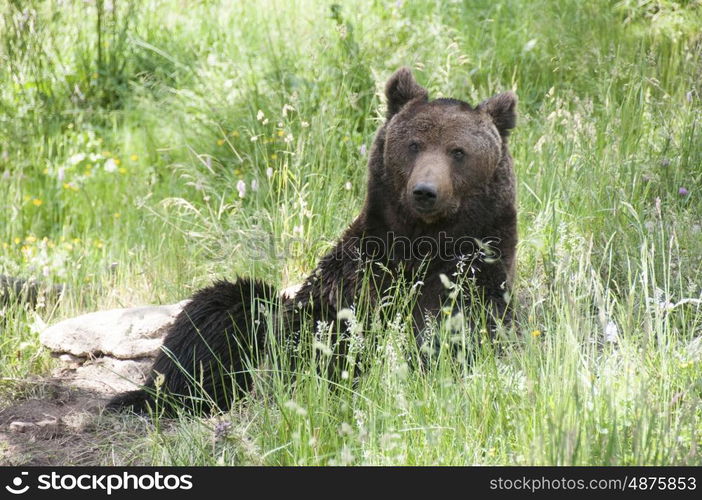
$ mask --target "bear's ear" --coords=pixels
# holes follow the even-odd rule
[[[516,113],[517,102],[518,100],[516,94],[511,91],[507,91],[486,100],[479,104],[477,109],[486,112],[492,119],[501,136],[505,137],[509,135],[509,131],[515,127],[517,114]]]
[[[406,67],[402,67],[391,76],[386,85],[385,92],[387,99],[387,118],[388,120],[402,109],[402,107],[412,100],[419,98],[427,99],[428,95],[427,90],[422,87],[417,83],[412,74],[410,69]]]

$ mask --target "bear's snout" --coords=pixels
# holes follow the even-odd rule
[[[436,204],[438,197],[437,187],[431,183],[421,182],[415,185],[412,190],[412,196],[414,204],[418,211],[423,212],[428,212],[433,210]]]
[[[434,150],[420,154],[406,183],[405,194],[409,207],[416,215],[428,222],[435,221],[440,217],[447,215],[449,210],[454,206],[451,166],[441,151]]]

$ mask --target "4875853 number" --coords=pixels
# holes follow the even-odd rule
[[[627,489],[640,490],[647,491],[656,489],[659,490],[667,490],[671,491],[678,490],[696,490],[696,477],[667,477],[643,476],[641,477],[632,477],[626,484]]]

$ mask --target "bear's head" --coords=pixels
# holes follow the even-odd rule
[[[474,217],[477,203],[482,203],[483,211],[491,209],[487,201],[509,205],[513,204],[514,184],[511,160],[506,144],[508,133],[515,126],[517,97],[513,92],[505,92],[489,99],[474,107],[460,100],[442,98],[430,101],[426,90],[417,83],[409,69],[401,68],[389,80],[386,85],[387,117],[382,148],[375,153],[382,156],[382,178],[386,189],[394,191],[383,196],[395,198],[395,207],[405,219],[429,225],[454,225],[458,219]]]

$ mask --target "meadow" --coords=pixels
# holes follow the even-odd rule
[[[432,370],[415,370],[406,356],[411,332],[400,309],[372,323],[377,341],[369,371],[340,384],[321,377],[312,362],[300,368],[294,385],[272,378],[267,391],[240,399],[231,412],[210,417],[144,418],[132,415],[97,417],[91,428],[97,448],[80,463],[182,465],[350,465],[367,464],[702,465],[702,3],[698,0],[602,0],[348,1],[280,0],[235,2],[198,0],[0,0],[0,274],[33,278],[69,287],[61,301],[41,303],[35,308],[12,305],[0,309],[0,409],[43,395],[41,382],[57,365],[39,343],[38,334],[46,324],[97,309],[177,302],[218,278],[251,275],[283,287],[301,281],[359,211],[364,197],[368,149],[384,114],[383,84],[397,67],[408,65],[433,97],[455,97],[473,103],[510,88],[520,96],[518,126],[509,139],[518,179],[519,232],[515,323],[498,341],[481,343],[469,367],[445,355]]]

